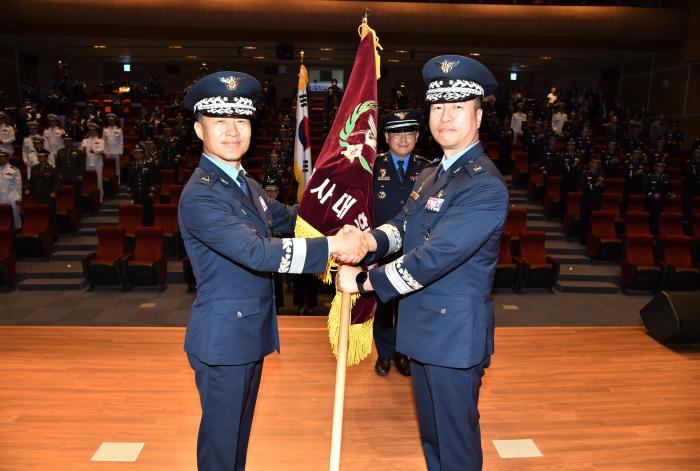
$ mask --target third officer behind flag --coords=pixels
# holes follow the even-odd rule
[[[373,181],[374,195],[374,221],[377,226],[385,223],[397,214],[407,201],[417,177],[423,169],[431,163],[429,160],[413,152],[419,135],[420,115],[417,111],[408,109],[390,112],[383,117],[382,122],[389,151],[378,155],[375,160]],[[375,364],[375,373],[380,376],[385,376],[389,373],[393,359],[399,372],[405,376],[410,376],[410,360],[404,355],[396,350],[396,327],[398,311],[398,299],[394,299],[386,303],[378,302],[374,320],[374,338],[378,354],[378,358]],[[399,254],[393,254],[380,262],[384,264],[396,259]]]

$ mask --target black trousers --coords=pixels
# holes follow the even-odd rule
[[[381,303],[378,299],[373,324],[373,334],[379,358],[386,359],[392,358],[396,353],[396,328],[398,317],[398,300],[393,300],[387,303]]]

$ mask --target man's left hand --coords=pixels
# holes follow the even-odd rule
[[[363,270],[361,268],[348,265],[340,265],[336,277],[336,285],[339,291],[350,293],[357,293],[358,289],[355,276]]]

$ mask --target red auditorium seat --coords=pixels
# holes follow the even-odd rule
[[[645,211],[645,197],[642,195],[636,194],[632,194],[628,196],[626,208],[626,213],[631,211],[636,212],[640,212]]]
[[[79,226],[79,210],[76,204],[75,195],[75,188],[71,185],[62,185],[58,192],[56,202],[56,213],[59,223],[59,227],[68,232],[74,232]]]
[[[166,259],[163,253],[163,230],[159,227],[137,227],[135,232],[136,233],[134,254],[125,256],[126,266],[126,273],[129,286],[136,285],[159,285],[161,290],[164,290],[167,276],[167,266]]]
[[[622,193],[612,192],[606,189],[606,192],[602,194],[601,210],[613,212],[615,219],[616,224],[622,222],[622,219],[620,207],[622,200]]]
[[[53,244],[54,238],[50,223],[49,207],[44,204],[23,204],[23,209],[24,217],[22,229],[16,236],[17,248],[19,256],[44,256],[48,257],[53,250]]]
[[[103,171],[102,175],[104,196],[115,196],[119,191],[119,186],[116,165],[116,159],[107,157],[103,158]]]
[[[12,246],[13,244],[13,236],[12,231],[6,228],[0,228],[0,286],[6,287],[8,291],[14,287],[16,280],[16,260]]]
[[[648,234],[630,234],[625,237],[625,254],[621,269],[621,286],[624,293],[628,293],[629,290],[657,290],[662,280],[662,270],[660,265],[654,260],[653,251],[653,237]]]
[[[7,230],[12,231],[14,227],[13,222],[13,212],[11,204],[0,204],[0,230]]]
[[[625,182],[623,178],[607,178],[605,184],[606,182],[606,188],[605,193],[617,193],[622,194],[624,191],[624,186]]]
[[[587,256],[594,260],[618,260],[620,256],[622,245],[621,239],[617,236],[615,228],[615,214],[611,211],[593,211],[591,214],[591,230],[587,237]]]
[[[561,193],[561,177],[557,176],[551,176],[547,178],[546,189],[546,193],[543,204],[545,213],[550,216],[555,217],[559,216],[561,211],[560,203]]]
[[[545,248],[545,241],[546,235],[544,231],[523,231],[520,235],[519,248],[520,255],[513,257],[520,273],[516,291],[521,292],[526,288],[547,288],[551,293],[558,278],[559,272],[559,262],[554,258],[547,256]]]
[[[171,169],[160,169],[160,201],[155,201],[157,202],[168,203],[170,192],[171,186],[175,184],[175,171]]]
[[[523,185],[528,176],[529,166],[528,153],[520,151],[514,153],[513,163],[512,178],[513,185]]]
[[[170,189],[169,198],[169,203],[177,205],[179,203],[179,199],[182,192],[184,188],[184,185],[172,185]]]
[[[564,232],[568,235],[575,235],[581,219],[581,204],[582,192],[568,192],[567,197],[566,206],[563,220]]]
[[[118,224],[123,227],[127,238],[135,238],[135,228],[143,225],[143,205],[139,204],[123,203],[118,206]]]
[[[658,236],[662,239],[668,236],[680,236],[684,235],[683,226],[683,217],[682,213],[675,213],[677,212],[668,213],[664,212],[660,214],[659,221],[659,231]]]
[[[504,231],[509,233],[513,239],[518,239],[521,232],[526,230],[527,213],[527,209],[515,207],[508,207],[508,214]]]
[[[500,247],[499,258],[496,268],[493,284],[493,289],[506,288],[515,289],[518,278],[518,268],[513,259],[511,247],[512,242],[511,237],[509,232],[505,231],[502,235]]]
[[[159,227],[163,230],[164,244],[164,251],[166,255],[174,255],[180,258],[182,253],[181,249],[180,234],[178,222],[178,206],[174,203],[169,204],[158,204],[154,205],[154,227]]]
[[[632,235],[650,235],[649,220],[649,213],[642,211],[635,211],[629,212],[629,211],[625,214],[624,221],[624,231],[625,237]]]
[[[530,164],[528,181],[527,188],[527,196],[529,200],[538,200],[542,198],[544,189],[544,176],[540,168],[540,164],[534,163]]]
[[[81,184],[81,198],[82,200],[81,209],[85,211],[98,211],[100,208],[100,197],[97,182],[97,173],[93,170],[86,170]]]
[[[700,288],[700,271],[698,264],[694,264],[691,259],[691,254],[692,238],[687,236],[677,236],[668,236],[664,238],[663,250],[663,254],[659,262],[663,269],[663,283],[662,287],[667,290],[676,290],[693,291]]]
[[[97,228],[98,243],[97,251],[90,253],[83,257],[82,261],[83,273],[85,278],[89,285],[89,289],[93,289],[97,285],[121,285],[124,290],[126,287],[126,281],[123,273],[122,260],[127,254],[125,250],[125,229],[121,226],[101,226]]]

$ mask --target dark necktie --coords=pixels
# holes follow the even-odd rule
[[[249,200],[250,200],[251,196],[250,195],[250,191],[246,180],[244,176],[244,172],[243,171],[239,171],[237,177],[237,181],[239,185],[240,188]]]
[[[441,177],[446,171],[441,162],[439,165],[439,170],[437,173],[436,180],[439,180]]]
[[[398,167],[398,171],[400,182],[403,183],[405,179],[405,175],[404,162],[403,160],[399,160],[397,161]]]

